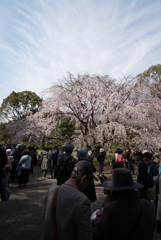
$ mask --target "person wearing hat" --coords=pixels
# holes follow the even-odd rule
[[[8,162],[9,163],[7,163],[10,168],[10,172],[12,169],[12,163],[14,160],[13,156],[12,155],[12,150],[11,149],[7,149],[6,151]]]
[[[96,195],[95,187],[94,182],[93,180],[86,189],[84,189],[83,193],[87,196],[91,203],[91,216],[93,212],[93,207],[92,203],[96,201],[97,200]],[[89,160],[89,156],[87,150],[83,148],[79,150],[77,154],[78,160],[79,161],[85,160],[90,163],[93,169],[93,172],[96,172],[96,169],[92,162]],[[97,182],[99,180],[94,176],[94,178]]]
[[[98,155],[97,154],[97,159],[99,163],[99,173],[102,173],[103,171],[104,163],[104,159],[106,155],[106,154],[103,148],[101,148]]]
[[[64,240],[68,239],[73,240],[93,240],[93,233],[91,223],[91,214],[90,201],[82,192],[90,183],[93,179],[93,169],[91,164],[85,160],[82,160],[75,164],[73,170],[69,179],[65,183],[61,185],[58,191],[57,197],[55,197],[56,191],[59,186],[53,186],[48,192],[44,200],[43,205],[44,203],[43,210],[43,222],[44,220],[43,229],[43,235],[42,240],[50,240],[55,239],[56,231],[59,239]],[[56,199],[56,209],[54,208],[53,199]],[[55,210],[53,214],[53,209]]]
[[[22,149],[22,144],[19,144],[15,147],[18,149]]]
[[[138,193],[136,189],[140,189],[143,187],[141,184],[133,182],[132,176],[129,169],[124,168],[118,168],[113,170],[112,181],[106,181],[102,184],[106,189],[112,191],[113,195],[114,201],[106,205],[103,210],[102,215],[99,211],[96,218],[93,222],[94,236],[94,240],[103,239],[110,239],[114,240],[118,239],[137,240],[152,240],[155,229],[155,213],[154,208],[150,202],[144,199],[140,199],[138,196]]]
[[[112,196],[112,191],[108,191],[108,190],[104,188],[103,191],[103,192],[106,196],[106,197],[103,203],[103,207],[110,202],[113,201]],[[124,168],[124,166],[122,162],[114,162],[112,168],[113,166],[113,170],[116,168]],[[106,181],[111,181],[112,177],[112,175],[110,175]],[[105,180],[102,182],[103,183]]]

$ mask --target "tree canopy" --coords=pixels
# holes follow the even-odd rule
[[[82,134],[77,136],[83,144],[96,146],[99,145],[103,146],[107,143],[109,147],[113,143],[129,146],[136,146],[147,145],[158,146],[161,140],[161,98],[151,93],[157,91],[157,86],[152,86],[154,87],[153,91],[151,85],[140,82],[140,76],[134,78],[128,77],[124,77],[120,83],[106,75],[105,76],[95,75],[93,76],[88,74],[75,76],[68,72],[68,75],[57,83],[53,84],[48,90],[48,96],[42,103],[42,107],[35,113],[30,112],[30,114],[18,121],[8,124],[8,131],[12,134],[13,142],[24,140],[38,144],[52,139],[65,138],[65,136],[72,137],[74,139],[72,127],[70,132],[70,123],[74,122],[76,128],[80,129]],[[67,121],[68,117],[70,121]]]
[[[32,111],[30,112],[35,113],[42,104],[42,98],[41,98],[34,92],[29,91],[15,92],[13,91],[8,97],[4,99],[0,108],[0,113],[1,117],[2,117],[8,121],[13,120],[18,120],[23,119],[27,111]]]
[[[151,90],[151,95],[155,97],[155,96],[161,99],[161,64],[156,64],[158,65],[154,65],[148,68],[148,70],[146,70],[142,73],[138,75],[139,82],[144,85],[149,87]]]
[[[60,124],[58,124],[58,128],[60,129],[62,135],[64,136],[68,135],[66,136],[71,137],[74,133],[74,125],[72,121],[71,123],[71,118],[69,118],[71,117],[67,118],[63,120],[62,120]]]

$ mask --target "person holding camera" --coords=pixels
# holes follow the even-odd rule
[[[7,173],[5,171],[5,167],[7,163],[7,155],[5,149],[4,149],[0,147],[0,192],[1,200],[3,201],[7,201],[9,199],[10,195],[9,189],[8,186],[8,180]]]

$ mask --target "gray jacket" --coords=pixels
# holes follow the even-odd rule
[[[63,184],[59,190],[57,198],[57,207],[56,212],[59,240],[89,240],[93,239],[92,236],[92,229],[90,217],[91,215],[91,207],[89,199],[81,192],[79,190],[76,184],[69,180]],[[54,240],[53,222],[52,209],[52,203],[55,189],[59,186],[53,186],[48,192],[44,200],[43,217],[44,223],[43,236],[42,240]]]

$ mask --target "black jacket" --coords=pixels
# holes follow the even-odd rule
[[[96,193],[95,188],[94,181],[91,183],[90,183],[88,187],[84,190],[83,189],[83,193],[87,196],[90,201],[91,202],[95,202],[96,200]],[[96,168],[95,167],[90,160],[86,160],[91,163],[93,167],[93,172],[96,172]]]
[[[129,232],[128,240],[153,240],[153,233],[155,230],[155,213],[154,209],[152,205],[149,201],[145,200],[140,200],[137,196],[137,192],[133,191],[135,192],[130,195],[126,196],[125,198],[121,198],[110,203],[105,206],[100,220],[94,220],[93,224],[94,232],[94,240],[101,240],[105,239],[112,240],[118,240],[127,239],[127,235]],[[131,231],[132,227],[134,226],[137,219],[138,223],[136,227],[132,233]],[[142,201],[142,211],[141,218],[138,220],[138,217],[140,213],[141,205]]]
[[[105,158],[106,154],[105,152],[99,152],[99,154],[97,156],[97,160],[100,162],[104,161],[104,156]]]
[[[142,184],[146,187],[148,187],[148,182],[149,178],[147,173],[148,167],[146,163],[144,162],[140,163],[139,162],[138,169],[138,173],[137,182]]]

